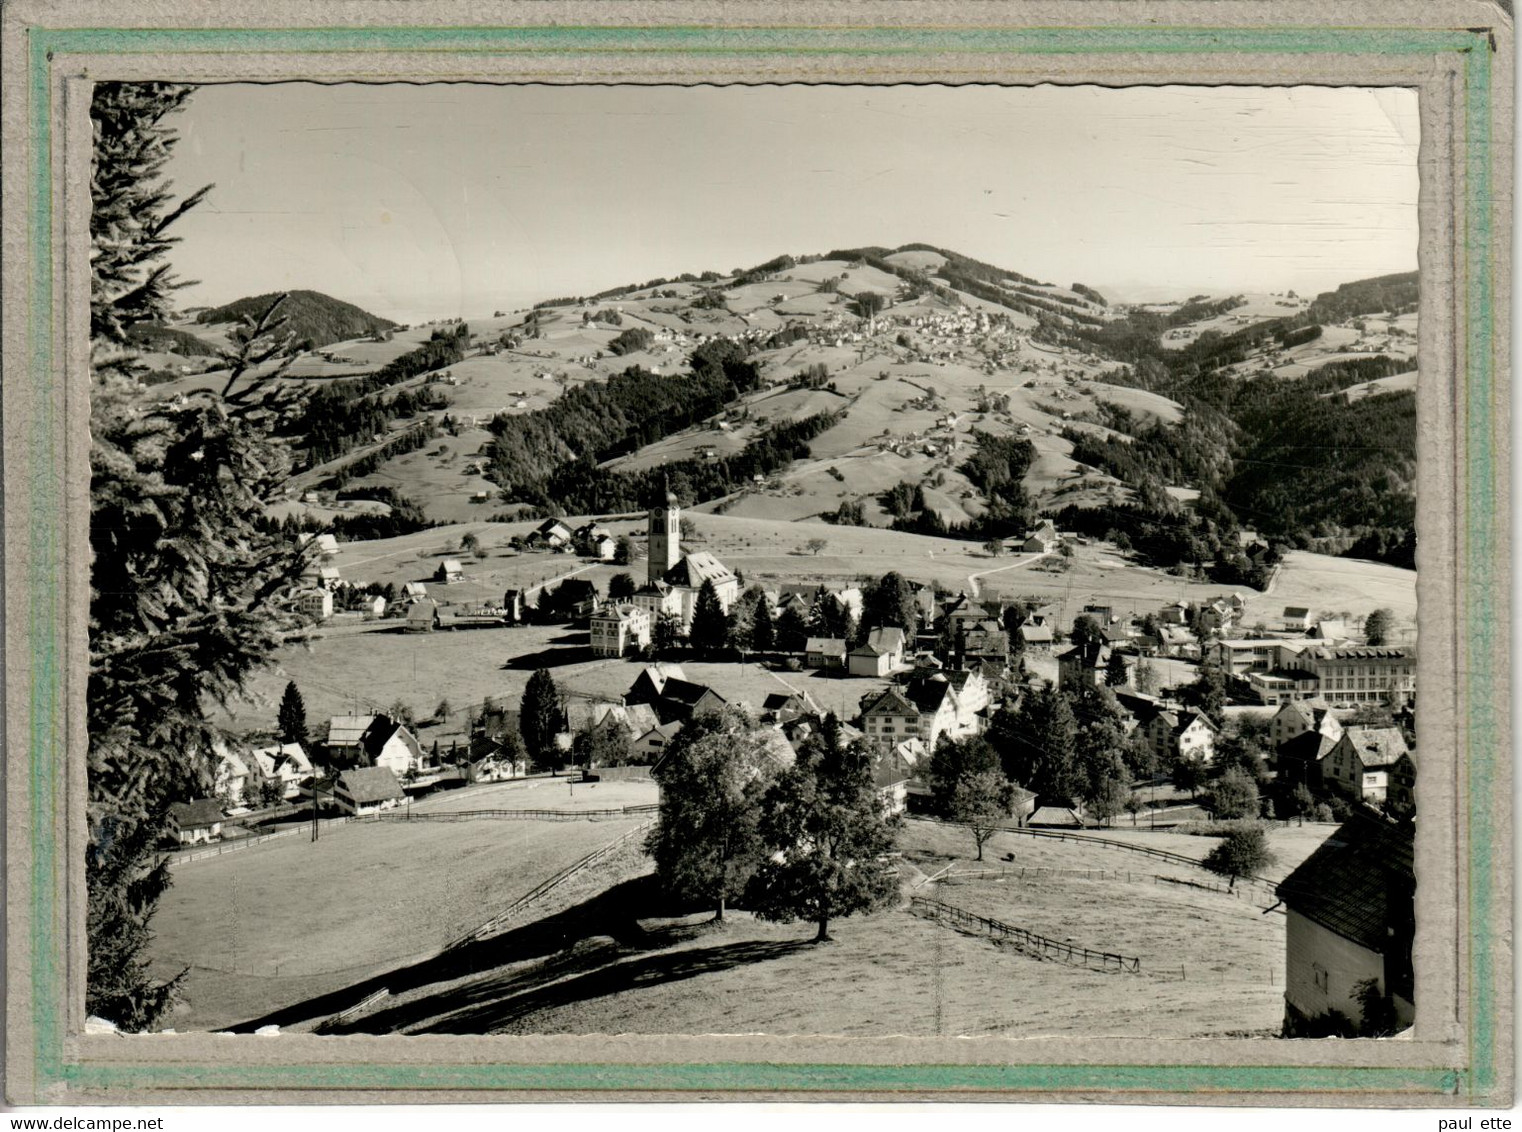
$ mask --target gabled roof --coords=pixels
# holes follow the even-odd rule
[[[412,740],[409,746],[418,747],[416,739],[403,723],[383,715],[376,717],[361,739],[361,746],[372,758],[376,757],[393,737],[400,735],[404,741]]]
[[[1277,894],[1290,910],[1369,950],[1383,954],[1409,935],[1415,884],[1413,862],[1414,829],[1410,823],[1398,824],[1359,810],[1276,888]]]
[[[887,651],[876,647],[867,642],[850,650],[848,655],[851,657],[865,657],[874,659],[889,655]]]
[[[905,634],[903,629],[897,626],[873,629],[868,635],[867,640],[868,644],[887,653],[902,652],[905,647]]]
[[[689,706],[694,705],[706,695],[712,694],[722,702],[727,702],[707,685],[691,682],[684,679],[671,678],[666,681],[660,693],[662,699],[677,702]]]
[[[891,686],[862,704],[861,713],[864,717],[869,714],[889,714],[898,716],[918,714],[919,708],[898,689]]]
[[[204,828],[222,822],[224,818],[219,802],[210,798],[194,800],[188,803],[174,803],[169,808],[169,814],[179,829]]]
[[[1346,742],[1352,747],[1365,767],[1387,766],[1395,762],[1409,749],[1400,730],[1394,727],[1373,728],[1354,726],[1346,729],[1340,742]]]
[[[712,581],[715,585],[736,579],[734,573],[710,552],[696,552],[682,557],[663,577],[669,584],[696,589],[700,588],[705,580]]]
[[[359,744],[365,732],[375,720],[376,715],[331,717],[329,722],[327,742],[329,746],[353,746]]]
[[[846,640],[838,638],[807,638],[805,653],[821,653],[827,656],[845,656],[847,652]]]
[[[1286,619],[1294,619],[1299,620],[1307,618],[1311,611],[1305,607],[1286,607],[1283,612],[1282,617]]]
[[[407,608],[406,617],[407,621],[425,621],[432,622],[438,615],[438,603],[432,599],[426,599],[414,602]]]
[[[405,795],[397,779],[389,768],[381,766],[346,770],[339,775],[338,786],[357,804],[368,804],[391,799],[402,800]]]
[[[939,710],[948,697],[955,697],[951,683],[940,673],[935,676],[914,680],[904,690],[905,697],[922,713],[933,713]]]
[[[458,573],[463,572],[463,567],[459,560],[451,558],[446,558],[442,560],[441,566],[446,573]]]
[[[300,743],[288,743],[279,745],[254,749],[251,754],[258,764],[261,774],[266,777],[274,777],[286,764],[294,767],[299,774],[310,774],[314,770],[310,761]]]
[[[1337,745],[1338,740],[1331,738],[1316,730],[1309,730],[1280,745],[1277,751],[1277,757],[1281,762],[1287,760],[1305,763],[1317,763],[1326,758]]]

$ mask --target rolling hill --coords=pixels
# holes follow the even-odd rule
[[[287,319],[286,329],[295,335],[297,341],[307,341],[315,348],[336,342],[376,335],[395,328],[397,324],[368,312],[356,306],[315,291],[297,290],[289,293],[281,312]],[[279,294],[273,292],[239,299],[227,304],[197,312],[195,322],[204,325],[237,324],[247,317],[258,317]]]

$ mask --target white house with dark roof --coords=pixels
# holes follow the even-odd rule
[[[191,845],[209,842],[220,837],[225,818],[218,800],[208,798],[185,803],[174,803],[169,808],[169,820],[171,831],[180,845]]]
[[[339,775],[334,786],[333,799],[340,809],[356,816],[365,816],[394,808],[406,798],[396,775],[387,766],[372,766],[346,770]]]
[[[281,787],[282,797],[288,800],[300,796],[300,784],[314,775],[314,767],[300,743],[285,743],[253,749],[250,756],[255,762],[263,779],[278,782]]]
[[[589,621],[591,650],[595,657],[621,657],[632,651],[643,649],[651,643],[653,631],[653,620],[649,607],[632,601],[606,605],[592,614]]]
[[[1402,733],[1398,727],[1368,727],[1356,726],[1347,728],[1323,761],[1322,777],[1324,785],[1353,799],[1371,803],[1383,802],[1388,796],[1391,768],[1410,751]]]
[[[1360,984],[1369,982],[1390,1001],[1396,1027],[1408,1027],[1414,1019],[1414,978],[1412,956],[1415,927],[1414,827],[1409,823],[1394,823],[1366,811],[1357,812],[1277,887],[1276,894],[1286,909],[1285,1035],[1293,1037],[1321,1035],[1332,1011],[1344,1016],[1357,1032],[1368,1027],[1359,997]]]
[[[706,551],[682,555],[680,544],[680,509],[674,495],[668,493],[664,505],[651,508],[647,518],[648,551],[646,584],[636,594],[634,600],[651,608],[653,618],[663,612],[678,612],[686,625],[690,625],[698,594],[705,581],[711,583],[723,609],[727,612],[740,594],[738,577],[714,555]]]

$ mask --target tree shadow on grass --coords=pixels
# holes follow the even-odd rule
[[[547,669],[584,663],[595,659],[589,644],[581,647],[569,646],[545,649],[513,657],[501,667],[507,670],[537,670],[543,668]]]
[[[438,1022],[418,1028],[417,1033],[470,1034],[496,1032],[528,1019],[537,1013],[638,989],[693,978],[785,956],[813,945],[807,940],[760,941],[750,940],[627,959],[611,949],[581,957],[583,962],[599,963],[597,968],[544,986],[545,979],[559,973],[536,969],[527,979],[520,977],[474,983],[426,1002],[430,1016],[442,1017]],[[530,1025],[523,1032],[535,1032]]]
[[[436,984],[464,978],[508,964],[551,957],[590,935],[609,936],[637,947],[649,937],[637,924],[637,917],[647,915],[660,896],[649,875],[622,882],[575,906],[483,940],[474,941],[413,964],[368,978],[350,986],[281,1008],[254,1019],[225,1028],[235,1033],[248,1033],[268,1024],[284,1027],[317,1022],[352,1007],[382,988],[394,996]],[[354,1030],[332,1028],[324,1032],[373,1032],[371,1018],[356,1021]],[[491,913],[483,908],[483,920]]]

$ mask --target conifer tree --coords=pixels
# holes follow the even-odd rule
[[[292,593],[309,551],[263,516],[263,502],[274,496],[289,467],[288,453],[251,420],[252,409],[279,405],[285,395],[271,382],[283,372],[280,297],[246,325],[223,356],[229,377],[220,395],[209,391],[170,403],[150,398],[135,380],[146,369],[129,343],[133,326],[166,320],[175,283],[164,257],[176,240],[166,232],[210,187],[176,201],[162,173],[177,136],[167,120],[190,97],[191,87],[157,83],[100,83],[93,95],[91,354],[91,591],[86,722],[88,738],[86,1010],[132,1032],[151,1028],[173,1002],[183,975],[161,982],[149,972],[150,921],[171,878],[157,848],[167,834],[169,806],[212,793],[216,729],[207,708],[235,697],[297,622]]]
[[[521,703],[519,727],[527,753],[536,766],[552,766],[557,760],[556,737],[562,729],[564,714],[560,692],[548,670],[540,668],[533,673],[528,682]]]
[[[753,616],[751,636],[751,646],[756,652],[769,653],[776,647],[776,632],[769,604],[765,597],[761,596],[756,602]]]
[[[304,746],[308,740],[308,727],[304,700],[295,682],[290,680],[286,685],[278,711],[277,720],[281,741],[285,743],[298,743]]]
[[[709,655],[722,651],[727,645],[729,625],[728,620],[711,579],[705,579],[698,592],[695,602],[691,626],[689,632],[689,642],[700,654]]]

